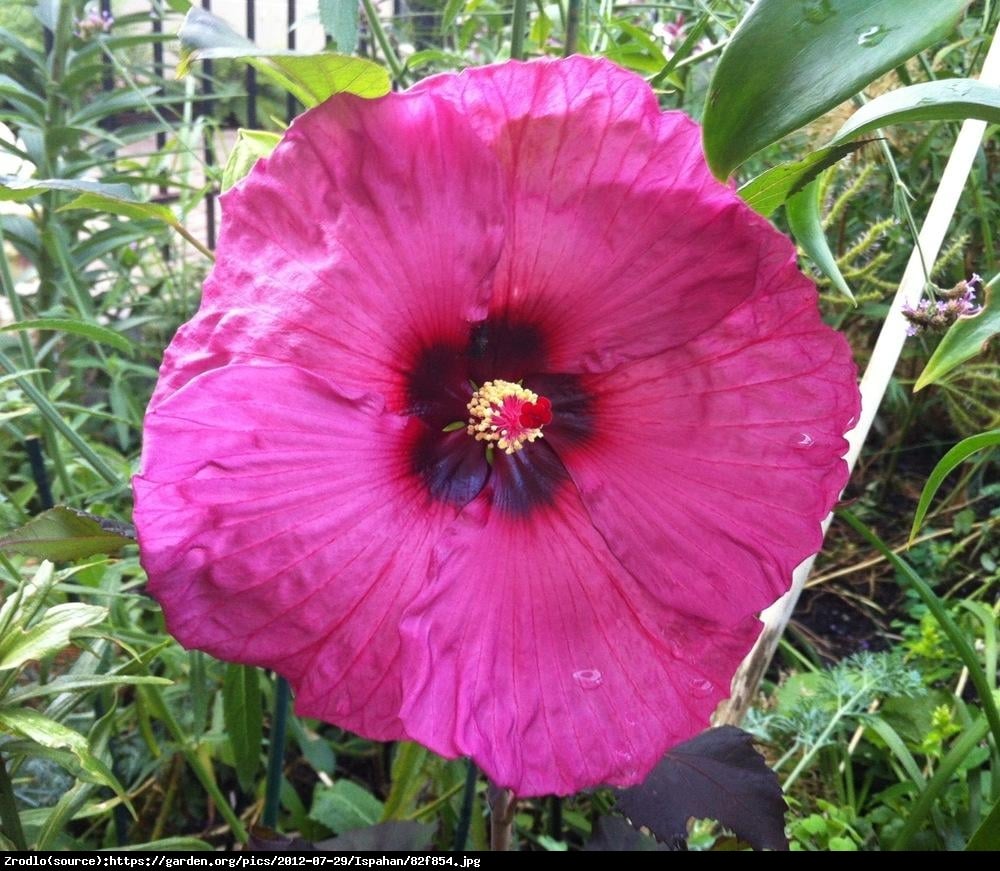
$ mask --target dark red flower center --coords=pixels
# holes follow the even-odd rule
[[[473,500],[490,481],[495,505],[511,513],[522,514],[552,501],[559,487],[570,484],[565,468],[541,431],[557,434],[561,445],[569,447],[593,436],[594,398],[581,375],[549,372],[546,352],[553,329],[511,317],[491,317],[472,326],[465,343],[445,338],[423,346],[407,364],[407,411],[414,419],[410,447],[412,467],[433,497],[461,506]],[[483,409],[473,422],[472,402],[488,385],[501,383],[510,394],[495,406],[489,402],[491,424],[507,430],[507,440],[521,439],[520,447],[508,452],[498,438],[469,438],[469,429],[482,421]],[[496,445],[489,458],[479,442]]]

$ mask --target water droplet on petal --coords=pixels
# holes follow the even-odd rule
[[[691,690],[694,695],[703,697],[711,693],[714,688],[712,682],[704,678],[694,678],[690,680],[690,686]]]
[[[574,672],[572,676],[576,683],[584,689],[597,689],[603,682],[603,675],[599,670],[591,668],[589,669],[584,669]]]
[[[795,446],[802,448],[810,447],[814,443],[814,439],[807,433],[800,433]]]

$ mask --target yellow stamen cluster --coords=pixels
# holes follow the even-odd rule
[[[510,418],[510,404],[505,409],[505,400],[512,399],[517,400],[516,409],[524,405],[538,403],[538,395],[518,384],[502,380],[485,382],[473,395],[467,406],[470,416],[466,432],[478,441],[491,443],[508,454],[512,454],[544,435],[541,428],[524,428],[519,425],[517,417]]]

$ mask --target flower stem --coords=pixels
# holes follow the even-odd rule
[[[11,780],[7,771],[4,758],[0,757],[0,820],[4,833],[10,840],[18,851],[24,851],[28,849],[21,823]]]
[[[268,763],[265,796],[265,804],[262,819],[263,825],[276,830],[279,805],[284,753],[285,738],[289,705],[289,685],[283,677],[278,676],[275,683],[273,720],[270,728]]]
[[[372,0],[361,0],[363,8],[371,30],[377,41],[394,80],[400,84],[405,85],[406,72],[402,63],[393,48],[383,27],[377,11]]]
[[[491,811],[490,821],[491,827],[491,851],[510,851],[513,833],[513,825],[516,808],[516,800],[511,790],[497,787],[491,784],[490,789]]]
[[[523,60],[524,56],[524,38],[527,21],[527,0],[514,0],[511,41],[510,58],[516,60]]]

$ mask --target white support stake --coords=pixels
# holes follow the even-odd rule
[[[906,339],[907,322],[902,314],[903,304],[915,306],[923,294],[924,276],[919,249],[915,246],[860,384],[862,403],[861,415],[854,429],[848,434],[849,448],[846,458],[849,469],[853,470],[885,393]],[[815,555],[796,567],[790,591],[760,615],[765,626],[756,644],[734,677],[731,698],[721,704],[715,718],[716,724],[738,724],[746,713],[783,634],[814,563]],[[920,233],[920,244],[928,269],[933,269],[987,127],[986,121],[967,120],[963,124]],[[1000,38],[995,34],[980,76],[983,83],[1000,87]],[[824,536],[832,519],[832,513],[822,522]]]

